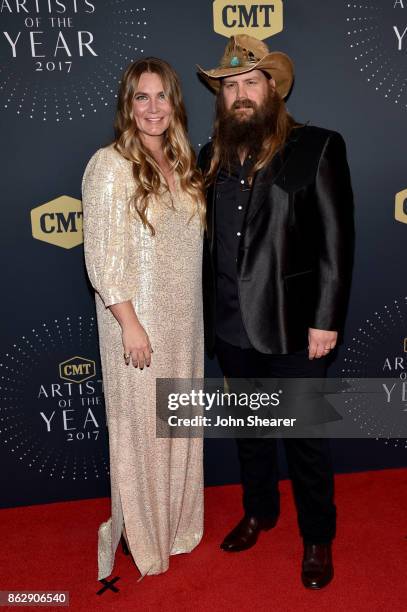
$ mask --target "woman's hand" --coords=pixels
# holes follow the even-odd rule
[[[123,326],[122,331],[122,338],[126,363],[128,365],[131,360],[134,367],[138,367],[142,370],[145,365],[150,367],[152,349],[148,335],[142,326],[139,322],[132,322]]]
[[[122,339],[124,351],[125,365],[129,365],[131,359],[134,366],[143,369],[145,365],[149,366],[151,362],[151,354],[153,351],[147,334],[137,317],[132,302],[129,300],[125,302],[114,304],[109,307],[112,313],[120,325],[122,330]]]

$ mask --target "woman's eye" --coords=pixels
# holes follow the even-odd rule
[[[143,101],[147,99],[147,96],[143,95],[137,95],[135,99],[138,101]]]
[[[165,93],[160,93],[159,96],[160,99],[162,100],[166,99],[166,97]]]

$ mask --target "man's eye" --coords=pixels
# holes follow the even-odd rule
[[[258,82],[254,80],[250,80],[249,83],[249,85],[254,85]]]
[[[234,87],[234,84],[232,83],[226,83],[226,85],[225,85],[227,89],[230,89]]]

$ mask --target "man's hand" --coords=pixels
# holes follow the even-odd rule
[[[320,329],[309,328],[308,337],[309,347],[309,359],[320,358],[329,354],[329,353],[335,346],[337,342],[338,332],[334,331],[318,330]]]

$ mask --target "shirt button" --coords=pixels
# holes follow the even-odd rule
[[[237,236],[241,237],[239,236],[241,236],[241,232],[237,232]]]
[[[243,207],[240,205],[238,206],[238,210],[242,210]]]
[[[243,178],[240,182],[242,183],[240,184],[244,184],[245,182]]]

